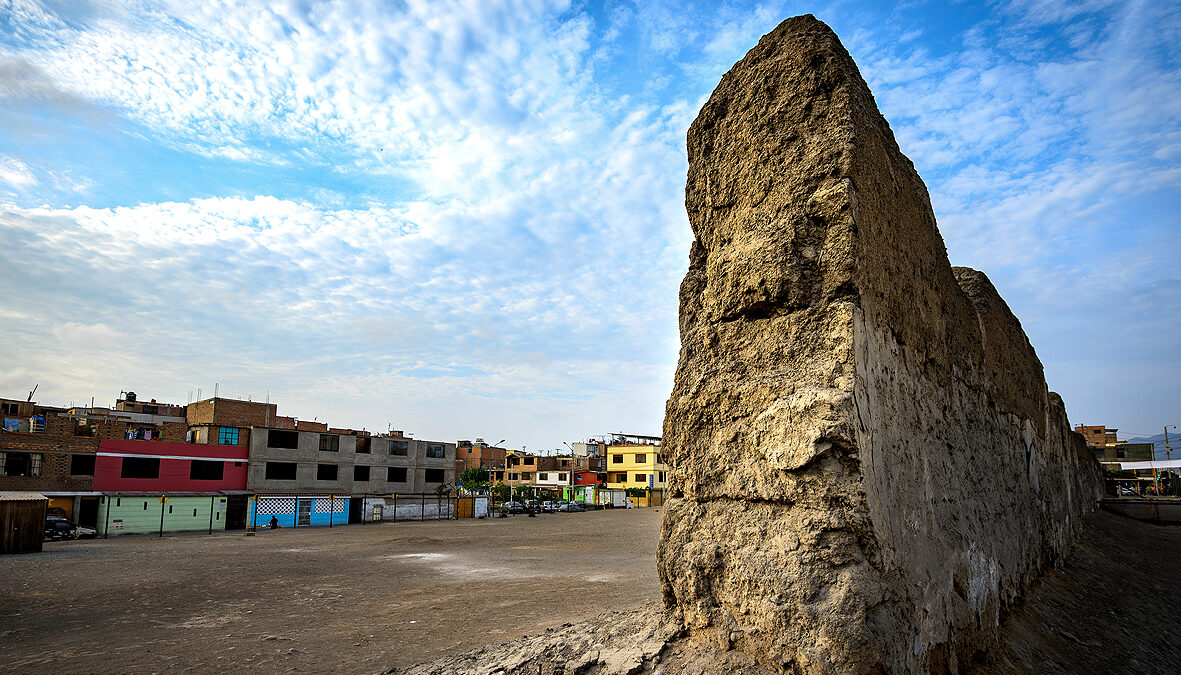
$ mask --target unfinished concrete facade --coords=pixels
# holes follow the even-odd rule
[[[922,181],[901,151],[851,58],[827,26],[810,16],[788,19],[759,42],[723,79],[689,130],[686,203],[695,238],[680,295],[681,354],[664,424],[664,454],[672,468],[657,564],[672,619],[690,631],[741,649],[776,669],[814,673],[949,671],[994,640],[1001,611],[1072,544],[1082,515],[1100,495],[1099,469],[1079,436],[1069,429],[1062,400],[1046,388],[1042,367],[1018,322],[982,272],[951,267]]]

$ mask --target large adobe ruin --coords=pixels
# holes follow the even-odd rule
[[[1021,594],[1046,566],[1067,552],[1101,488],[1098,466],[1068,426],[1061,398],[1047,390],[1040,362],[1013,314],[982,272],[950,266],[924,184],[898,146],[857,68],[831,29],[810,15],[783,21],[725,75],[689,130],[686,204],[695,239],[680,296],[681,355],[664,423],[665,452],[671,465],[670,490],[657,559],[665,602],[679,626],[747,653],[772,668],[816,673],[907,672],[950,669],[995,641],[1000,611]]]

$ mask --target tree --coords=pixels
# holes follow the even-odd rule
[[[498,483],[491,485],[488,489],[494,496],[497,501],[509,501],[511,494],[511,490],[510,486],[498,482]]]
[[[490,474],[484,467],[473,467],[462,470],[459,475],[459,480],[465,489],[470,490],[480,489],[486,487],[490,479]]]

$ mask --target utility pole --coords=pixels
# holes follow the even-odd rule
[[[1177,428],[1176,425],[1165,425],[1164,428],[1165,445],[1166,453],[1166,459],[1171,461],[1171,448],[1169,442],[1168,433],[1168,429],[1170,426],[1175,429]]]

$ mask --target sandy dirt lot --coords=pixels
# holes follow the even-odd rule
[[[631,609],[660,603],[654,558],[661,509],[636,509],[493,519],[278,530],[247,538],[240,533],[46,543],[44,554],[0,557],[0,672],[209,672],[241,669],[271,672],[380,672],[519,637],[614,610]]]

